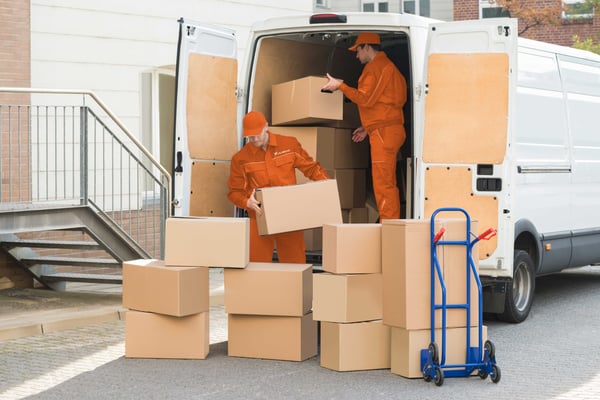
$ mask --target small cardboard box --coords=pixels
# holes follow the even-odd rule
[[[165,261],[166,265],[219,267],[232,268],[243,268],[249,263],[249,218],[207,217],[173,217],[166,220],[165,244]]]
[[[345,275],[339,274],[324,273],[313,274],[313,319],[323,321],[344,323],[377,320],[382,318],[382,273]]]
[[[391,372],[395,374],[408,378],[422,378],[421,365],[421,349],[427,349],[431,341],[431,332],[429,329],[419,330],[408,330],[403,328],[391,327]],[[458,327],[446,329],[446,353],[445,364],[462,364],[466,363],[466,327]],[[477,347],[479,339],[478,332],[478,327],[471,327],[470,337],[471,347]],[[442,346],[441,329],[436,329],[435,334],[441,361]],[[482,325],[482,345],[487,339],[487,326]]]
[[[340,90],[333,93],[325,93],[321,92],[321,87],[327,83],[327,77],[307,76],[307,77],[272,85],[272,125],[306,125],[325,122],[333,120],[343,120],[343,95]]]
[[[262,188],[256,191],[256,198],[261,204],[263,214],[257,217],[258,233],[264,235],[295,231],[320,227],[327,223],[342,223],[341,211],[336,181],[330,179],[294,185]]]
[[[157,313],[180,317],[204,312],[209,310],[209,273],[207,267],[179,267],[165,266],[164,261],[142,259],[123,262],[123,281],[122,296],[123,306],[133,310]]]
[[[308,313],[312,307],[313,284],[312,279],[312,264],[261,263],[250,262],[245,269],[224,269],[225,312],[232,314],[274,315],[282,316],[302,316]]]
[[[391,368],[390,339],[390,328],[379,321],[348,323],[321,322],[320,351],[320,366],[337,371],[349,371],[383,369]]]
[[[228,356],[294,361],[302,361],[317,355],[317,322],[312,319],[312,312],[301,317],[265,316],[234,314],[228,314]]]
[[[322,269],[328,272],[341,274],[364,273],[377,273],[381,272],[381,256],[382,252],[381,241],[381,224],[325,224],[323,227],[323,252]]]
[[[190,359],[205,359],[209,352],[209,313],[205,312],[183,317],[176,317],[152,313],[133,311],[129,310],[125,315],[125,357],[130,358]]]
[[[382,259],[383,285],[383,320],[386,325],[413,330],[430,329],[431,316],[431,275],[430,220],[384,220],[382,224]],[[466,276],[467,266],[465,246],[446,245],[437,247],[438,258],[443,279],[446,286],[446,304],[466,303]],[[434,232],[438,232],[442,226],[447,230],[442,240],[466,240],[465,220],[456,219],[438,219]],[[447,327],[459,327],[466,326],[466,311],[462,309],[449,309],[447,311]],[[478,306],[477,286],[471,273],[471,326],[478,324]],[[440,280],[435,276],[435,300],[437,304],[442,304]],[[441,309],[436,314],[436,327],[441,327]],[[472,230],[476,233],[477,221],[471,221]],[[473,257],[477,260],[477,251],[475,247]]]

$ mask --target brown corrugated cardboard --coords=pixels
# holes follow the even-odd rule
[[[390,328],[379,321],[344,323],[321,322],[320,339],[320,366],[337,371],[350,371],[380,369],[386,369],[391,367],[390,340]]]
[[[308,229],[304,231],[304,238],[307,251],[322,251],[322,227],[316,228]]]
[[[337,322],[355,322],[382,319],[382,273],[342,275],[323,272],[313,274],[313,318],[320,321]]]
[[[324,271],[335,273],[376,273],[381,272],[381,256],[382,252],[381,243],[381,224],[326,224],[323,228],[323,255],[322,266]]]
[[[250,262],[245,269],[225,269],[224,274],[225,312],[233,314],[244,314],[290,316],[303,316],[311,310],[313,289],[312,274],[312,264],[258,263]]]
[[[207,267],[180,267],[166,266],[163,260],[155,260],[142,259],[123,262],[123,286],[122,290],[123,306],[127,308],[140,311],[151,312],[181,317],[204,312],[209,310],[209,275]]]
[[[312,313],[299,317],[267,316],[228,314],[228,356],[295,361],[302,361],[317,355],[317,322],[312,319]]]
[[[299,125],[305,125],[319,123],[332,120],[343,120],[343,94],[339,91],[332,93],[322,93],[321,88],[327,81],[326,77],[307,76],[307,77],[272,85],[272,125],[282,124]]]
[[[320,227],[329,223],[342,223],[341,212],[336,180],[327,179],[304,184],[264,188],[256,191],[256,199],[260,201],[263,214],[257,217],[258,230],[260,235],[280,233]]]
[[[205,359],[209,352],[209,313],[205,312],[184,317],[175,317],[152,313],[133,311],[127,311],[125,319],[125,356],[129,358],[154,358],[193,359]]]
[[[180,266],[196,266],[238,268],[243,268],[249,263],[249,218],[205,217],[171,217],[166,220],[165,245],[165,264]]]
[[[366,169],[361,169],[353,168],[351,169],[341,169],[327,170],[330,177],[336,179],[338,185],[338,189],[340,197],[340,204],[343,209],[361,208],[365,206],[366,200]]]
[[[430,227],[430,220],[384,220],[382,226],[382,254],[383,290],[383,320],[386,325],[410,329],[430,329],[431,278]],[[438,246],[438,257],[446,287],[447,304],[464,303],[466,299],[466,250],[464,246]],[[449,219],[437,219],[436,233],[443,225],[447,231],[443,240],[458,239],[465,239],[465,220]],[[457,327],[466,326],[466,313],[464,309],[449,309],[447,313],[447,327]],[[472,276],[471,293],[471,325],[477,325],[478,310],[477,289]],[[436,303],[441,304],[441,287],[437,276],[435,281]],[[436,327],[441,327],[441,311],[436,312]],[[472,228],[477,227],[472,220]]]
[[[431,341],[431,332],[429,329],[419,330],[408,330],[403,328],[391,327],[391,372],[398,375],[408,378],[422,378],[420,355],[422,349],[427,349]],[[446,353],[445,364],[464,364],[466,361],[466,327],[446,328]],[[478,327],[472,327],[470,332],[471,338],[471,347],[479,347]],[[440,356],[440,363],[442,348],[441,329],[436,329],[436,342]],[[487,339],[487,326],[482,325],[482,345]]]
[[[362,208],[355,208],[357,207],[348,210],[348,219],[347,223],[355,224],[356,223],[369,223],[368,210],[366,207]]]

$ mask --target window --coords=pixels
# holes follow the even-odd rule
[[[591,3],[584,0],[563,0],[563,9],[562,18],[567,20],[588,19],[593,19],[594,11]]]
[[[389,2],[385,1],[363,1],[362,4],[362,11],[367,12],[389,12]]]
[[[430,15],[430,0],[403,0],[403,12],[422,16],[429,17]]]
[[[479,4],[480,18],[491,18],[510,17],[510,14],[500,6],[493,0],[479,0]]]
[[[329,1],[327,0],[315,0],[315,7],[318,8],[329,8]]]

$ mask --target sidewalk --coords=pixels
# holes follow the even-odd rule
[[[122,285],[72,283],[67,285],[67,291],[57,291],[29,288],[0,290],[0,341],[76,328],[88,325],[118,320],[124,320],[124,314],[126,310],[122,305]],[[210,306],[222,305],[224,300],[223,281],[223,270],[219,268],[210,268]]]

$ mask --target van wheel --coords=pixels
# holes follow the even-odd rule
[[[533,261],[527,252],[520,250],[515,250],[514,262],[513,281],[507,285],[504,312],[498,315],[500,320],[513,323],[520,323],[526,319],[530,311],[533,301],[535,286],[535,274]]]

